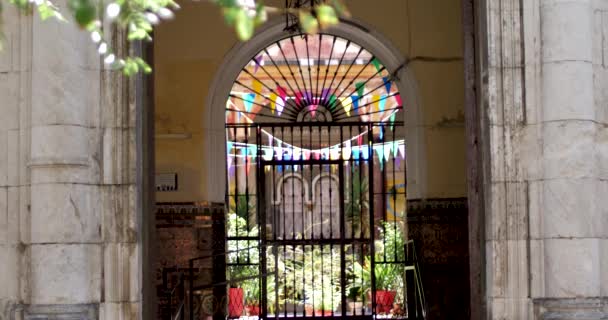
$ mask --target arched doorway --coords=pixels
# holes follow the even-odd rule
[[[209,44],[213,43],[212,49],[207,47],[198,49],[196,56],[201,62],[193,62],[187,59],[194,57],[188,50],[183,50],[168,63],[167,54],[157,70],[171,70],[172,77],[166,76],[162,81],[172,80],[165,83],[165,89],[169,84],[184,87],[188,81],[188,90],[172,90],[174,97],[188,97],[189,101],[196,101],[200,106],[190,106],[188,113],[178,108],[186,108],[180,103],[174,103],[174,99],[169,99],[166,88],[160,96],[164,98],[165,111],[170,110],[168,117],[172,118],[175,111],[175,129],[169,125],[160,132],[191,132],[194,136],[190,139],[170,141],[163,141],[161,147],[170,152],[176,152],[178,146],[190,147],[183,152],[192,152],[191,165],[205,170],[198,175],[178,168],[187,161],[171,164],[178,170],[163,164],[159,167],[164,171],[177,170],[180,174],[180,188],[188,189],[187,182],[201,182],[197,185],[207,186],[201,188],[190,198],[219,203],[223,206],[226,198],[227,161],[225,152],[226,140],[225,115],[226,99],[236,78],[244,65],[254,56],[275,40],[290,36],[284,29],[284,20],[271,22],[261,30],[260,34],[250,42],[236,45],[231,51],[229,47],[235,42],[225,41],[217,41],[216,36],[201,35],[200,43]],[[407,56],[417,56],[408,50],[407,35],[397,23],[386,24],[397,31],[386,30],[373,15],[359,13],[357,16],[371,23],[389,37],[401,49],[393,51],[380,36],[372,29],[353,22],[345,22],[330,32],[331,34],[354,42],[366,48],[371,48],[389,70],[399,70],[395,83],[403,94],[403,104],[407,107],[396,115],[404,123],[404,127],[396,127],[395,137],[404,140],[408,150],[407,165],[408,172],[407,177],[408,209],[420,203],[425,206],[425,197],[451,197],[454,193],[444,194],[444,189],[437,186],[437,177],[445,171],[440,166],[448,162],[453,163],[454,153],[458,159],[458,148],[445,148],[445,142],[439,141],[437,133],[453,136],[460,130],[457,123],[452,126],[431,126],[420,121],[416,92],[416,86],[412,80],[414,73],[419,81],[421,99],[425,102],[425,114],[437,117],[454,108],[442,104],[438,101],[430,99],[429,91],[440,92],[442,97],[459,97],[446,89],[446,82],[453,82],[448,85],[458,87],[458,83],[453,81],[455,72],[449,71],[459,63],[437,62],[415,59],[406,68],[398,69]],[[448,229],[438,225],[444,221],[418,219],[408,226],[409,236],[413,238],[418,234],[424,241],[430,234],[426,233],[431,223],[433,228],[441,227],[438,232],[443,233]],[[310,186],[316,182],[303,183],[300,177],[286,177],[286,191],[292,184],[308,186],[299,189],[309,189],[308,198],[312,198],[314,191]],[[162,201],[185,201],[184,192],[160,193]],[[424,150],[434,155],[433,159],[445,159],[428,164],[429,180],[423,178],[427,171],[420,163],[424,163]],[[450,254],[454,253],[443,245],[433,247],[426,245],[425,255],[430,256],[439,251]],[[458,288],[458,296],[466,297],[460,285],[445,285],[444,276],[437,286],[444,288]],[[409,210],[408,220],[415,219],[428,212],[417,212]],[[423,139],[416,133],[419,129],[430,144],[421,148]],[[440,297],[452,296],[441,290],[433,290]],[[430,235],[434,239],[449,239],[437,233]],[[451,298],[443,298],[452,304],[460,307],[464,304],[460,302],[453,303]],[[208,97],[205,106],[201,108],[199,103],[204,97]],[[438,279],[429,273],[425,267],[427,279]],[[430,38],[425,43],[436,42],[438,37]],[[211,77],[216,77],[209,89],[207,87]],[[421,11],[417,8],[410,10],[418,15]],[[192,24],[181,23],[184,27],[193,28]],[[195,123],[199,119],[205,119],[202,125]],[[414,38],[417,48],[421,38]],[[441,263],[445,261],[436,259],[431,263]],[[460,275],[449,279],[465,279]],[[175,54],[179,49],[171,49],[170,53]],[[175,38],[178,33],[172,32],[170,37]],[[433,150],[446,149],[440,154]],[[444,271],[434,268],[435,274]],[[217,67],[225,56],[225,63]],[[187,129],[182,129],[181,124],[186,123]],[[426,183],[431,191],[424,191]],[[197,126],[201,126],[201,132],[197,132]],[[450,177],[445,177],[445,181],[452,181]],[[440,16],[450,16],[454,14],[441,14]],[[210,42],[202,39],[216,39]],[[438,309],[447,312],[443,306]],[[171,47],[175,47],[175,43],[171,41]],[[250,171],[255,172],[255,164]],[[290,194],[293,190],[287,190],[286,194]],[[454,103],[458,103],[459,99],[454,99]],[[205,157],[198,157],[199,152]],[[326,183],[328,190],[331,183]],[[263,98],[257,96],[258,102]],[[255,152],[257,161],[257,145]],[[432,17],[437,14],[427,14]],[[211,55],[208,50],[214,50]],[[259,68],[258,73],[264,73]],[[204,142],[199,142],[200,136]],[[302,174],[299,168],[297,173]],[[189,256],[198,256],[194,253]],[[214,67],[208,68],[212,63]],[[198,15],[204,14],[199,11]],[[187,46],[196,45],[191,43]]]
[[[389,70],[377,54],[349,38],[330,32],[316,35],[286,34],[267,37],[260,50],[251,55],[235,78],[225,99],[226,176],[227,232],[227,272],[230,285],[228,311],[229,317],[256,316],[266,318],[326,316],[341,317],[374,317],[380,314],[413,319],[423,316],[424,299],[413,261],[413,243],[407,239],[406,212],[405,206],[407,178],[405,167],[406,144],[403,138],[401,115],[404,105],[397,81],[403,63]]]

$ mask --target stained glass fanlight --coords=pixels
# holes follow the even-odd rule
[[[261,51],[244,67],[235,81],[226,105],[226,124],[247,124],[265,122],[376,122],[395,121],[395,113],[402,108],[401,97],[389,71],[371,52],[353,42],[337,36],[326,34],[309,35],[294,35],[275,42]]]

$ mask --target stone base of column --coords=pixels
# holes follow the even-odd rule
[[[549,320],[608,320],[608,298],[545,298],[543,299],[534,299],[536,319]]]
[[[16,306],[10,316],[10,320],[97,320],[99,317],[99,304],[63,304],[61,305],[26,305]]]

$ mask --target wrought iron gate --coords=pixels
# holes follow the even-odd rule
[[[391,75],[371,53],[348,40],[325,34],[315,36],[291,36],[271,44],[252,59],[235,82],[226,106],[227,165],[228,171],[227,202],[229,211],[227,237],[227,272],[231,288],[228,292],[228,317],[233,318],[247,317],[278,318],[334,317],[360,319],[381,316],[414,319],[424,313],[415,304],[422,295],[417,278],[412,276],[413,251],[408,241],[405,220],[405,145],[397,132],[402,124],[395,116],[402,108],[401,98]]]

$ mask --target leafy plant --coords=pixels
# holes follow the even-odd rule
[[[128,40],[152,40],[152,35],[153,26],[164,20],[174,18],[174,11],[179,9],[179,5],[173,0],[114,0],[107,3],[94,0],[68,0],[69,13],[76,25],[90,33],[92,41],[96,44],[98,52],[103,58],[105,64],[121,70],[126,75],[132,75],[141,71],[149,73],[152,69],[141,57],[130,55],[123,58],[118,56],[110,46],[110,41],[105,39],[103,33],[102,22],[109,22],[113,27],[126,32]],[[275,7],[265,6],[263,0],[211,0],[221,8],[226,23],[234,28],[239,40],[248,40],[253,36],[255,28],[266,21],[268,13],[290,13],[299,17],[299,26],[305,33],[316,33],[319,27],[324,28],[340,23],[338,17],[350,15],[342,0],[330,0],[309,8],[289,8],[282,10]],[[45,20],[53,18],[62,22],[68,22],[56,4],[51,0],[8,0],[24,14],[30,14],[33,10],[37,11],[41,19]],[[0,50],[2,50],[3,33],[2,22],[0,17]],[[0,2],[0,14],[2,11],[2,2]]]
[[[399,289],[403,284],[404,266],[400,262],[404,261],[405,257],[405,253],[404,249],[405,241],[403,234],[401,222],[382,222],[379,227],[380,239],[376,241],[376,247],[374,263],[375,284],[376,290],[384,290],[393,291]],[[347,288],[353,296],[363,296],[371,290],[372,275],[371,268],[371,258],[368,256],[363,258],[363,262],[353,261],[347,271],[350,282]]]
[[[351,175],[351,183],[350,198],[345,207],[345,214],[347,225],[352,226],[352,233],[354,237],[369,237],[370,233],[369,226],[369,215],[368,182],[367,177],[362,177],[362,175],[359,168],[353,168]]]
[[[259,242],[256,240],[228,240],[227,245],[229,253],[227,259],[230,266],[228,269],[231,282],[231,286],[239,286],[249,278],[254,277],[260,272],[256,265],[250,265],[259,261]],[[254,238],[258,235],[257,226],[248,230],[244,219],[233,213],[228,216],[227,226],[228,225],[227,231],[228,237],[250,237]]]

